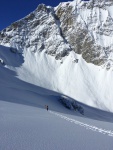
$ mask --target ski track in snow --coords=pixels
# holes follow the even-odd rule
[[[78,121],[74,119],[69,118],[65,116],[52,111],[48,111],[51,113],[63,119],[65,119],[65,120],[75,124],[83,127],[89,130],[90,130],[104,134],[105,134],[109,136],[113,137],[113,131],[109,130],[104,130],[106,129],[99,128],[95,126],[91,125]]]

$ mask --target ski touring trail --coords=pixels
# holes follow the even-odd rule
[[[72,119],[70,118],[55,112],[51,111],[49,111],[50,113],[55,115],[63,119],[65,119],[65,120],[75,124],[83,127],[89,130],[91,130],[95,132],[97,132],[108,135],[108,136],[113,137],[113,131],[100,128],[99,128],[95,126],[91,125],[78,121],[74,119]]]

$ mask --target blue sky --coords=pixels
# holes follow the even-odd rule
[[[66,1],[65,2],[70,0],[0,0],[0,30],[1,30],[6,27],[10,25],[12,23],[24,17],[34,10],[35,10],[38,5],[38,4],[43,3],[47,5],[53,6],[57,6],[60,2]]]

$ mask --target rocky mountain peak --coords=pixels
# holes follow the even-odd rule
[[[10,46],[8,47],[16,48],[18,52],[23,52],[21,51],[27,50],[35,53],[44,51],[46,54],[54,56],[57,59],[61,59],[66,56],[72,51],[76,53],[81,55],[88,63],[92,63],[96,65],[104,65],[108,67],[112,66],[113,58],[112,59],[113,51],[113,41],[111,40],[113,37],[113,0],[94,0],[86,1],[76,0],[76,1],[60,3],[57,7],[53,8],[54,7],[46,6],[45,4],[41,4],[37,7],[35,11],[34,11],[24,18],[11,24],[10,26],[0,32],[0,44]]]

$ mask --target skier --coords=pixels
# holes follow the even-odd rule
[[[48,109],[48,105],[45,105],[45,108],[48,112],[49,107]]]
[[[46,107],[46,108],[48,112],[48,104]]]

